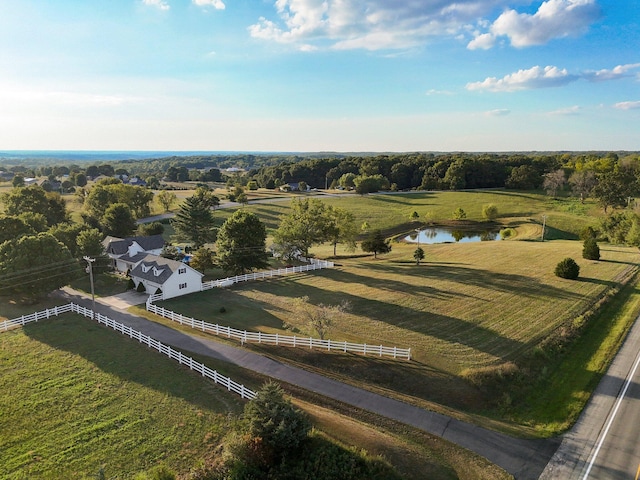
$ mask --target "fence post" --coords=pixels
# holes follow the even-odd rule
[[[366,357],[367,351],[367,346],[366,342],[363,346],[364,348],[364,353],[363,353]]]
[[[380,345],[379,354],[380,357],[382,357],[382,351],[383,347],[384,346]]]

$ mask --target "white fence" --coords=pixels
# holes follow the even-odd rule
[[[75,304],[71,303],[60,307],[57,307],[0,323],[0,327],[5,331],[14,326],[18,326],[70,312],[76,313],[95,320],[154,349],[186,366],[218,384],[225,386],[228,390],[239,394],[242,398],[253,399],[256,393],[242,385],[198,362],[176,350],[130,327],[109,318],[99,313],[95,313],[91,310]]]
[[[243,343],[248,342],[297,347],[317,348],[329,351],[336,351],[376,355],[410,360],[411,356],[410,349],[353,343],[328,340],[322,340],[310,337],[301,337],[276,334],[267,334],[259,332],[250,332],[216,324],[212,324],[179,314],[153,304],[150,297],[146,304],[146,310],[181,324],[205,332],[238,340]]]
[[[332,268],[335,263],[327,261],[312,259],[308,259],[311,263],[308,265],[299,266],[261,272],[252,273],[205,282],[202,285],[202,290],[206,290],[218,287],[226,287],[240,282],[265,279],[294,273],[298,273],[327,268]]]
[[[71,312],[72,310],[71,304],[65,304],[67,305],[60,306],[23,316],[13,319],[0,322],[0,331],[6,331],[10,328],[22,326],[26,325],[27,323],[36,322],[43,319],[47,319],[53,316],[57,316],[60,314]]]

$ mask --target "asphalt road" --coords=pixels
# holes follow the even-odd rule
[[[559,445],[559,440],[539,440],[517,439],[398,401],[275,361],[239,347],[233,347],[211,340],[179,331],[134,315],[106,304],[104,300],[98,300],[96,304],[97,311],[146,334],[157,340],[183,350],[239,365],[278,380],[293,384],[328,397],[418,428],[475,452],[504,469],[519,480],[537,480]],[[68,291],[60,294],[64,299],[91,308],[91,299]]]
[[[623,346],[593,394],[587,406],[573,429],[565,435],[560,447],[541,476],[540,480],[564,479],[569,480],[640,480],[640,322],[636,321]]]

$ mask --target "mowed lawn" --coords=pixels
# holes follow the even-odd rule
[[[336,268],[289,276],[271,280],[237,284],[228,289],[216,289],[162,303],[165,307],[198,319],[243,329],[317,336],[294,309],[292,299],[306,295],[313,304],[336,304],[346,301],[350,304],[350,313],[337,320],[327,337],[333,339],[411,348],[412,362],[383,360],[353,355],[330,354],[306,349],[265,349],[268,353],[349,379],[355,383],[413,397],[412,402],[437,402],[429,408],[447,411],[451,408],[478,413],[488,408],[489,397],[462,379],[465,371],[508,363],[532,352],[543,339],[593,306],[594,302],[634,271],[640,259],[638,249],[601,244],[601,262],[582,260],[582,242],[561,240],[545,242],[506,241],[457,244],[423,245],[427,257],[418,267],[411,258],[416,244],[394,243],[392,253],[375,258],[371,256],[338,259]],[[565,257],[573,257],[581,267],[580,278],[574,282],[554,276],[554,266]],[[328,254],[328,246],[316,252]]]
[[[584,312],[600,296],[640,260],[638,249],[603,245],[601,262],[588,261],[581,258],[582,243],[573,241],[533,242],[504,241],[459,244],[423,245],[427,258],[418,266],[410,259],[415,246],[396,243],[389,255],[339,259],[337,268],[261,281],[238,284],[226,290],[214,290],[193,296],[164,302],[164,306],[199,319],[254,330],[271,332],[291,330],[310,335],[315,334],[293,308],[292,299],[306,295],[313,304],[338,304],[346,300],[350,306],[349,313],[338,320],[328,336],[333,340],[346,340],[411,348],[413,360],[453,374],[459,374],[463,369],[486,366],[515,359],[533,347],[553,330]],[[567,256],[575,258],[581,267],[580,278],[576,281],[560,279],[552,273],[556,263]],[[219,313],[222,306],[227,312]]]
[[[100,468],[104,469],[107,478],[132,478],[135,474],[163,462],[180,472],[186,472],[212,449],[228,430],[228,412],[239,413],[244,405],[239,398],[138,343],[78,316],[68,315],[0,334],[0,452],[0,479],[50,478],[54,479],[95,478]]]

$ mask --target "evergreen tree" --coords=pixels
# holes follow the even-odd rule
[[[266,251],[266,228],[256,215],[243,210],[238,210],[224,222],[218,233],[217,243],[218,257],[218,262],[225,272],[236,274],[243,274],[254,269],[268,267],[268,255]]]
[[[583,244],[583,249],[582,254],[583,258],[590,260],[600,260],[600,250],[595,238],[586,238]]]
[[[361,246],[362,250],[366,252],[374,252],[374,258],[377,258],[377,253],[389,253],[392,248],[390,244],[390,241],[385,239],[380,230],[375,230],[368,238],[361,242]]]
[[[194,248],[200,248],[206,243],[211,243],[215,241],[216,233],[214,226],[215,221],[211,209],[217,205],[219,201],[215,195],[210,194],[204,190],[198,189],[194,195],[186,199],[173,219],[172,224],[176,232],[178,239],[192,243]]]

